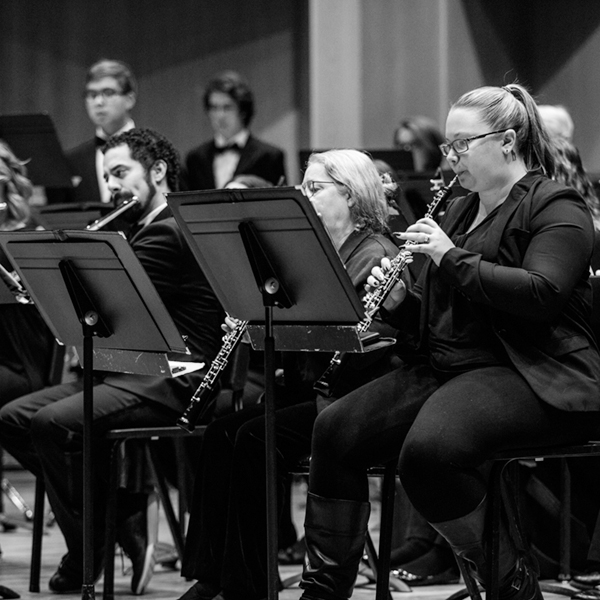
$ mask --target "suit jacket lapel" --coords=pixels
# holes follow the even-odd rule
[[[253,165],[255,154],[256,156],[256,142],[254,137],[250,135],[243,149],[241,150],[239,159],[238,164],[233,175],[246,174],[249,168]]]
[[[528,195],[532,193],[536,186],[532,184],[532,180],[535,176],[531,174],[527,174],[513,186],[509,195],[500,207],[496,216],[486,236],[482,255],[484,260],[490,261],[497,257],[501,240],[508,222],[514,213]]]

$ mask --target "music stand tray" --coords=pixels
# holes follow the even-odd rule
[[[365,351],[356,326],[365,316],[363,306],[341,259],[334,247],[328,233],[309,200],[295,187],[273,188],[212,190],[200,192],[181,192],[168,194],[167,201],[190,247],[219,300],[230,315],[249,322],[248,329],[253,346],[262,349],[264,314],[263,297],[258,287],[239,227],[239,223],[252,223],[258,237],[290,295],[293,305],[288,308],[274,307],[273,324],[276,350],[332,351],[339,350],[357,352]]]
[[[60,270],[60,262],[65,259],[72,260],[87,287],[93,292],[95,303],[102,308],[104,318],[110,323],[113,334],[109,337],[97,337],[94,344],[94,364],[96,369],[147,375],[173,376],[201,368],[202,364],[169,360],[167,353],[189,354],[185,344],[152,283],[124,236],[119,232],[57,231],[37,231],[33,232],[0,232],[0,243],[51,331],[60,343],[76,347],[81,345],[81,327]],[[139,328],[140,322],[148,323],[147,327]]]
[[[390,166],[398,176],[406,173],[410,173],[414,171],[413,153],[409,150],[395,148],[393,149],[361,149],[375,161],[381,160]],[[300,172],[304,174],[309,156],[314,152],[322,152],[326,150],[310,150],[304,149],[299,151],[298,156],[300,164]]]

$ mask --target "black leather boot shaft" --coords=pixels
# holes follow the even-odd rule
[[[359,565],[364,549],[365,539],[370,511],[370,503],[325,498],[309,493],[307,499],[305,524],[306,555],[303,576],[300,586],[306,591],[301,598],[315,600],[339,600],[351,598],[356,579]]]

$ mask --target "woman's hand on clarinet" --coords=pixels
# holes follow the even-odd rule
[[[407,291],[404,281],[400,278],[389,292],[382,306],[388,311],[392,311],[404,301]],[[389,258],[385,257],[381,261],[381,266],[377,266],[372,269],[371,274],[367,279],[367,284],[364,286],[367,292],[374,291],[386,277],[386,272],[391,268],[391,263]]]
[[[408,249],[413,253],[417,252],[426,254],[431,257],[435,264],[439,266],[442,258],[446,252],[455,246],[435,220],[426,217],[418,220],[417,222],[407,228],[405,232],[393,234],[402,240],[410,243]]]
[[[225,322],[221,325],[221,329],[224,331],[226,335],[230,334],[238,328],[242,322],[241,320],[231,316],[227,314],[225,318]],[[250,343],[250,339],[247,332],[242,336],[241,342],[246,343]]]

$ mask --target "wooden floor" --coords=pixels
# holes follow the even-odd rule
[[[15,531],[0,533],[0,545],[2,552],[0,563],[0,584],[13,590],[25,599],[42,600],[57,597],[48,591],[47,582],[55,570],[65,550],[63,538],[57,526],[49,527],[43,540],[43,560],[40,593],[29,593],[29,570],[31,546],[31,531],[27,523],[12,503],[4,497],[5,512],[8,517],[19,524]],[[150,600],[167,599],[177,600],[192,583],[181,578],[177,570],[157,568],[144,596]],[[443,600],[463,586],[451,585],[418,587],[409,592],[393,592],[393,600]],[[29,506],[33,507],[33,477],[22,470],[8,470],[6,474],[11,483],[17,488]],[[117,597],[130,595],[130,574],[125,572],[129,566],[127,559],[117,556],[115,566],[115,593]],[[298,531],[302,530],[305,490],[301,483],[294,487],[293,500],[294,518]],[[372,600],[375,596],[374,585],[368,585],[367,580],[359,576],[353,599],[360,600]],[[377,542],[379,514],[377,502],[373,502],[370,529],[373,539]],[[280,600],[297,600],[302,592],[296,585],[279,593]],[[159,531],[159,542],[172,543],[168,528],[161,510],[161,523]],[[280,568],[282,580],[300,572],[300,565]],[[95,586],[95,597],[102,598],[102,578]],[[546,594],[547,600],[557,600],[564,596]],[[66,597],[81,597],[80,593]]]

